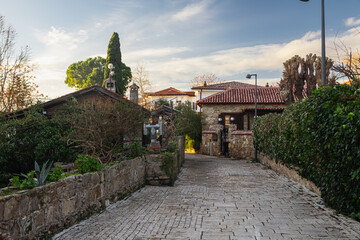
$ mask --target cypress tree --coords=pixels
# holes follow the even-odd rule
[[[129,82],[129,78],[123,78],[123,72],[121,58],[120,43],[118,33],[114,32],[109,42],[105,67],[104,72],[104,77],[105,81],[109,76],[110,71],[107,64],[112,63],[116,69],[112,70],[114,71],[114,75],[112,76],[112,80],[116,81],[117,93],[122,94],[126,93],[127,86]]]

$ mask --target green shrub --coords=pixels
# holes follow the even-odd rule
[[[169,152],[175,152],[177,149],[177,142],[176,141],[173,141],[169,142],[166,150]]]
[[[25,178],[21,180],[19,176],[15,176],[13,177],[9,180],[12,186],[13,186],[22,190],[26,189],[30,189],[35,187],[36,185],[36,180],[34,179],[35,173],[34,171],[30,171],[27,175],[22,174],[21,176]]]
[[[86,155],[80,154],[77,157],[76,161],[75,159],[75,166],[78,170],[80,174],[84,174],[84,173],[100,171],[103,167],[104,166],[100,163],[99,163],[98,159]]]
[[[353,87],[340,85],[320,87],[308,98],[290,105],[282,114],[270,114],[260,117],[255,123],[253,128],[256,141],[259,150],[281,161],[285,164],[300,167],[299,174],[314,182],[320,189],[326,205],[360,220],[360,93],[360,85]]]
[[[175,173],[174,160],[174,156],[172,153],[168,152],[163,152],[165,153],[161,153],[162,159],[162,161],[161,168],[170,179],[170,183],[171,185],[174,183],[175,179]]]
[[[6,186],[9,180],[9,176],[31,171],[35,165],[32,164],[36,161],[40,164],[42,164],[48,160],[53,162],[60,159],[65,162],[73,161],[76,155],[74,150],[70,148],[65,137],[71,130],[67,125],[65,120],[55,119],[50,120],[42,114],[42,109],[36,106],[29,109],[23,118],[16,119],[8,118],[0,122],[0,181],[0,187]]]
[[[62,168],[63,167],[58,165],[53,171],[49,172],[48,177],[48,181],[51,182],[55,182],[64,177],[65,174]]]
[[[175,127],[176,125],[176,133],[178,136],[181,135],[187,135],[192,139],[194,140],[193,147],[197,152],[200,148],[201,143],[202,139],[202,128],[204,124],[204,114],[197,113],[197,112],[192,109],[191,103],[188,101],[179,105],[175,108],[180,112],[176,115]]]
[[[131,141],[129,148],[129,158],[132,159],[138,157],[142,155],[142,147],[140,143],[136,141],[132,142]]]

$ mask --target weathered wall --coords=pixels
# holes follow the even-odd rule
[[[281,174],[294,181],[299,183],[303,186],[314,192],[318,195],[321,196],[321,192],[319,188],[312,182],[302,177],[297,173],[296,169],[291,169],[287,167],[280,162],[279,161],[277,162],[273,159],[265,154],[259,153],[258,156],[258,160],[263,164],[269,167],[275,171]]]
[[[216,156],[221,154],[220,141],[218,135],[219,134],[218,131],[213,130],[211,131],[203,131],[202,138],[202,142],[200,148],[200,153],[203,154],[207,155]]]
[[[211,146],[211,155],[218,156],[222,155],[221,150],[221,131],[223,130],[224,126],[218,122],[218,116],[222,113],[242,113],[246,109],[253,108],[255,104],[205,104],[202,109],[203,113],[205,117],[205,125],[203,128],[204,130],[202,136],[202,143],[200,147],[200,153],[203,154],[210,155],[210,144]],[[254,151],[253,147],[253,143],[252,136],[233,136],[232,132],[236,130],[236,124],[229,124],[228,128],[229,146],[229,156],[239,158],[247,159],[251,159],[252,153],[250,153]],[[258,109],[271,109],[278,108],[283,106],[283,104],[258,104]],[[248,115],[244,114],[243,127],[246,131],[251,127],[248,124]],[[210,138],[208,131],[215,131],[218,137],[216,141]],[[250,124],[252,123],[253,119],[252,115],[250,113]],[[240,144],[241,146],[237,145]]]
[[[218,118],[219,114],[224,113],[239,113],[243,112],[244,109],[253,108],[254,108],[254,104],[205,104],[202,109],[203,114],[205,117],[205,125],[203,129],[208,130],[216,130],[218,123]],[[284,105],[280,104],[259,104],[257,105],[258,109],[267,109],[278,108]]]
[[[146,184],[154,186],[168,185],[172,186],[176,179],[181,167],[181,163],[180,154],[176,152],[172,154],[172,158],[166,158],[166,156],[159,154],[155,154],[149,155],[147,159],[146,176]]]
[[[131,160],[127,160],[106,168],[99,172],[71,176],[56,182],[32,189],[19,194],[15,194],[0,198],[0,239],[33,239],[41,237],[45,237],[57,232],[64,228],[73,224],[100,210],[115,201],[136,190],[144,184],[150,169],[156,169],[162,158],[161,154],[156,154],[148,156],[136,158]],[[174,156],[173,171],[176,177],[184,160],[183,155],[178,151],[172,154]],[[156,172],[152,173],[151,177],[155,179],[170,179],[160,167]]]
[[[232,132],[232,133],[230,137],[229,148],[229,156],[232,157],[242,159],[253,160],[254,158],[254,154],[255,148],[254,148],[252,132],[250,131],[243,131],[239,130]]]
[[[137,158],[132,160],[122,162],[113,166],[104,168],[101,172],[89,173],[82,175],[74,175],[56,182],[32,189],[20,194],[14,194],[6,197],[0,198],[0,214],[1,230],[0,239],[30,239],[56,231],[70,225],[108,205],[110,201],[115,201],[144,184],[145,176],[145,166],[143,158]]]
[[[146,161],[146,184],[151,185],[157,186],[164,185],[172,185],[176,179],[179,173],[185,159],[185,136],[177,136],[177,143],[178,149],[173,153],[171,153],[172,157],[171,159],[162,154],[154,154],[147,156]]]

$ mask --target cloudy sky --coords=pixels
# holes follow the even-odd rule
[[[237,80],[250,82],[244,77],[248,73],[257,73],[260,84],[279,82],[282,74],[282,63],[296,54],[303,56],[310,52],[321,56],[320,33],[320,15],[321,9],[320,0],[312,0],[305,2],[297,0],[124,0],[1,0],[0,15],[17,30],[17,46],[30,46],[32,61],[38,65],[36,76],[40,91],[52,98],[74,91],[65,85],[66,69],[70,64],[94,56],[105,56],[109,40],[113,32],[119,32],[123,62],[134,69],[138,63],[145,64],[154,92],[171,86],[183,90],[189,90],[190,86],[189,82],[196,76],[206,73],[213,73],[223,80]],[[338,62],[335,43],[357,51],[360,47],[360,0],[325,0],[327,55]]]

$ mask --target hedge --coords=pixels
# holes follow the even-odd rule
[[[353,86],[337,85],[321,87],[313,92],[308,98],[290,105],[282,114],[269,114],[258,118],[254,125],[254,134],[258,148],[262,152],[290,166],[297,166],[300,175],[314,182],[320,189],[324,200],[327,205],[360,221],[360,85]]]

